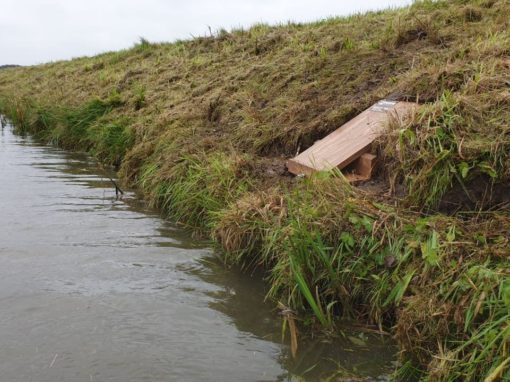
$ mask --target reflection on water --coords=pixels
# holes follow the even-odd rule
[[[224,268],[205,244],[191,238],[187,233],[159,217],[131,193],[118,200],[106,173],[87,157],[36,144],[30,140],[13,135],[9,127],[0,132],[0,302],[0,373],[2,381],[272,381],[299,380],[294,375],[305,375],[307,380],[313,380],[339,365],[351,370],[357,368],[362,375],[377,377],[391,364],[393,349],[379,338],[369,340],[370,347],[355,345],[348,339],[332,343],[323,341],[299,345],[301,350],[296,360],[290,360],[287,345],[281,343],[281,322],[271,305],[264,303],[264,286],[260,278]]]
[[[391,369],[393,358],[396,351],[390,339],[379,336],[362,332],[354,332],[351,328],[347,327],[342,329],[338,339],[324,338],[308,339],[299,345],[300,349],[295,359],[291,358],[289,349],[285,347],[280,354],[279,361],[290,374],[286,375],[309,377],[304,380],[317,380],[320,376],[324,377],[335,373],[339,368],[366,377],[373,377],[366,379],[386,380]],[[214,298],[209,304],[210,307],[219,311],[228,316],[239,330],[251,333],[259,337],[276,342],[280,342],[282,337],[281,321],[276,318],[274,310],[270,304],[261,304],[265,296],[265,287],[261,276],[251,276],[234,269],[226,270],[220,262],[214,258],[206,258],[198,262],[206,264],[202,267],[193,267],[185,270],[212,284],[221,285],[223,289],[207,293]]]

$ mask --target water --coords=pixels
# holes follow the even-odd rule
[[[271,305],[263,302],[264,286],[260,280],[235,270],[226,270],[215,259],[211,250],[146,207],[131,194],[118,200],[110,182],[93,161],[83,155],[69,153],[16,136],[8,126],[0,131],[0,352],[0,381],[18,382],[133,381],[275,381],[290,380],[315,365],[306,375],[308,381],[336,367],[335,363],[350,369],[357,368],[365,376],[378,377],[390,364],[395,350],[381,339],[369,339],[370,347],[358,347],[345,341],[330,343],[322,341],[301,345],[302,350],[297,360],[290,359],[288,346],[280,341],[281,322]]]

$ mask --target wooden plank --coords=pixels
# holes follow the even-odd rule
[[[315,171],[326,171],[337,167],[342,169],[364,154],[369,152],[371,144],[384,130],[391,118],[404,119],[417,107],[416,103],[381,100],[324,138],[318,141],[312,146],[294,158],[287,162],[287,167],[290,172],[297,175],[302,174],[309,175]]]
[[[354,162],[355,168],[354,172],[367,179],[371,179],[373,169],[374,169],[377,156],[375,155],[367,153],[362,155]]]
[[[357,159],[349,166],[345,168],[343,172],[345,177],[350,183],[354,183],[371,179],[373,171],[375,167],[378,156],[368,153],[363,154]]]

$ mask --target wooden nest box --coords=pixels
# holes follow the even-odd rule
[[[295,157],[287,161],[287,167],[290,172],[296,175],[309,175],[316,171],[328,171],[335,168],[342,170],[347,179],[352,182],[370,179],[376,162],[376,156],[370,153],[372,143],[383,133],[392,119],[402,120],[408,118],[417,107],[417,103],[386,100],[381,100],[324,138],[315,142],[312,146]]]

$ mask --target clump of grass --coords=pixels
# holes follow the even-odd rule
[[[14,99],[6,102],[4,107],[5,113],[21,133],[32,133],[36,138],[70,149],[91,150],[101,159],[110,164],[119,164],[126,151],[133,143],[133,136],[126,127],[126,122],[106,123],[103,118],[115,108],[124,104],[117,93],[112,93],[108,98],[104,99],[95,98],[80,107],[60,107],[52,105],[37,104],[20,99]]]
[[[88,138],[88,130],[98,119],[108,113],[115,107],[119,106],[123,103],[117,94],[114,94],[106,100],[99,99],[95,99],[89,102],[81,108],[74,108],[61,110],[61,121],[52,132],[52,141],[64,147],[71,148],[90,148],[91,144]]]
[[[143,86],[138,86],[135,90],[135,96],[134,107],[136,111],[140,110],[142,108],[146,105],[146,88]]]
[[[143,37],[140,37],[138,42],[134,45],[134,50],[138,52],[143,52],[147,51],[151,48],[152,44],[149,40]]]
[[[140,187],[147,192],[153,192],[153,199],[158,206],[162,208],[174,219],[196,229],[210,229],[216,218],[216,214],[227,204],[234,201],[249,189],[250,184],[247,178],[243,173],[246,160],[240,156],[219,153],[209,156],[202,154],[185,155],[178,158],[171,167],[162,168],[152,165],[145,168],[139,181]]]
[[[230,263],[237,263],[246,268],[261,267],[270,263],[274,253],[270,244],[271,233],[275,232],[274,228],[280,226],[282,221],[286,216],[287,211],[282,194],[282,189],[277,188],[261,192],[252,192],[245,194],[229,207],[218,211],[216,224],[212,234],[216,241],[220,243],[225,253],[225,262]]]
[[[93,146],[92,153],[100,160],[107,163],[112,164],[118,167],[120,164],[127,151],[134,143],[135,138],[127,120],[120,120],[100,123],[92,125],[87,131],[88,139]]]
[[[483,203],[490,205],[490,200],[480,200],[471,191],[474,182],[478,182],[482,176],[488,178],[493,185],[507,182],[507,164],[502,159],[510,146],[510,142],[505,132],[507,128],[498,117],[491,118],[487,115],[492,127],[485,137],[480,136],[478,131],[472,131],[474,114],[479,115],[479,110],[472,109],[467,99],[445,92],[435,104],[429,106],[408,123],[398,126],[387,136],[385,146],[387,163],[393,163],[388,172],[392,174],[394,182],[403,181],[407,188],[407,202],[411,205],[430,210],[436,209],[446,193],[457,185],[460,193],[477,208],[483,207]]]

